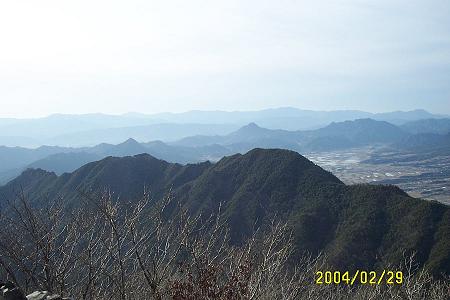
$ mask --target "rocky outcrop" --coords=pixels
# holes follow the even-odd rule
[[[14,285],[14,284],[10,282],[2,283],[0,281],[0,300],[27,300],[27,299],[21,290]]]
[[[64,298],[57,294],[52,294],[47,291],[36,291],[32,293],[27,296],[25,296],[23,292],[11,282],[4,283],[0,282],[0,300],[74,300],[71,298]]]
[[[71,298],[64,298],[57,294],[52,294],[46,291],[35,291],[27,296],[26,299],[29,300],[74,300]]]

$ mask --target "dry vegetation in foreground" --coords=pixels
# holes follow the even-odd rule
[[[389,299],[450,299],[450,285],[448,280],[436,280],[424,270],[414,270],[413,259],[407,259],[401,268],[405,274],[404,284],[400,286],[379,285],[373,286],[315,285],[314,280],[314,271],[326,269],[326,258],[306,255],[301,259],[292,260],[293,246],[292,234],[286,224],[273,221],[264,228],[257,229],[244,245],[230,247],[226,226],[221,217],[220,212],[205,219],[201,216],[192,217],[169,196],[156,204],[151,203],[149,195],[145,192],[139,202],[127,203],[117,201],[106,191],[97,197],[83,195],[80,208],[69,211],[59,201],[42,208],[32,207],[22,194],[2,210],[0,217],[0,279],[11,281],[27,293],[37,290],[44,290],[79,299],[174,299],[178,300],[217,299]],[[176,216],[169,216],[167,207],[178,205]]]

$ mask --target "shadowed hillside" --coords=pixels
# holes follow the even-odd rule
[[[450,234],[450,208],[444,205],[412,198],[397,187],[360,185],[347,186],[330,173],[325,171],[297,153],[285,150],[269,150],[255,149],[244,155],[239,154],[224,158],[215,164],[208,163],[184,165],[168,163],[145,154],[121,158],[109,157],[98,162],[89,163],[72,173],[59,176],[44,171],[29,170],[0,189],[1,201],[12,198],[22,188],[35,205],[61,195],[70,206],[76,206],[80,198],[80,191],[98,191],[108,187],[123,201],[137,199],[145,186],[150,190],[154,200],[159,198],[171,188],[175,198],[193,215],[207,214],[218,209],[220,203],[229,225],[232,243],[240,244],[249,236],[255,226],[263,225],[266,221],[274,217],[287,221],[294,230],[296,252],[308,251],[316,253],[324,250],[336,267],[350,270],[376,268],[400,262],[404,253],[417,252],[418,262],[432,269],[434,273],[450,273],[450,245],[448,241]]]

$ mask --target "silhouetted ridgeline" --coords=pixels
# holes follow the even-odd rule
[[[415,252],[419,264],[428,268],[435,274],[443,273],[450,274],[450,207],[441,204],[412,198],[397,187],[364,185],[347,186],[329,172],[325,171],[297,153],[285,150],[269,150],[255,149],[244,155],[239,154],[224,158],[215,164],[207,163],[183,165],[168,163],[145,154],[121,158],[109,157],[97,162],[90,163],[69,174],[60,176],[40,170],[27,170],[23,174],[0,189],[1,202],[14,198],[21,188],[35,206],[61,195],[70,206],[76,206],[80,198],[79,191],[95,191],[109,187],[122,201],[140,198],[144,185],[149,189],[156,203],[170,188],[174,196],[193,215],[216,211],[220,202],[231,231],[231,241],[238,244],[244,241],[256,226],[273,217],[288,221],[294,232],[297,254],[304,250],[315,252],[323,251],[329,257],[332,264],[341,269],[374,269],[391,264],[397,264],[403,259],[403,255]]]

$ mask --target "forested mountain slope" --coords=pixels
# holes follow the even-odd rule
[[[450,208],[442,204],[412,198],[397,187],[360,185],[347,186],[334,176],[297,153],[292,151],[255,149],[243,155],[239,154],[224,158],[215,164],[207,163],[183,165],[168,163],[145,154],[121,158],[109,157],[97,162],[90,163],[73,172],[60,176],[40,170],[29,170],[0,189],[0,203],[12,198],[22,189],[34,205],[61,195],[70,205],[76,205],[82,197],[79,191],[93,193],[107,187],[121,199],[138,199],[145,186],[151,191],[155,203],[169,190],[192,215],[216,210],[221,202],[224,216],[227,218],[233,243],[241,243],[255,227],[275,217],[281,220],[287,220],[294,231],[297,251],[325,252],[335,266],[344,269],[370,269],[398,263],[405,253],[417,252],[417,262],[430,268],[433,272],[450,274]]]

